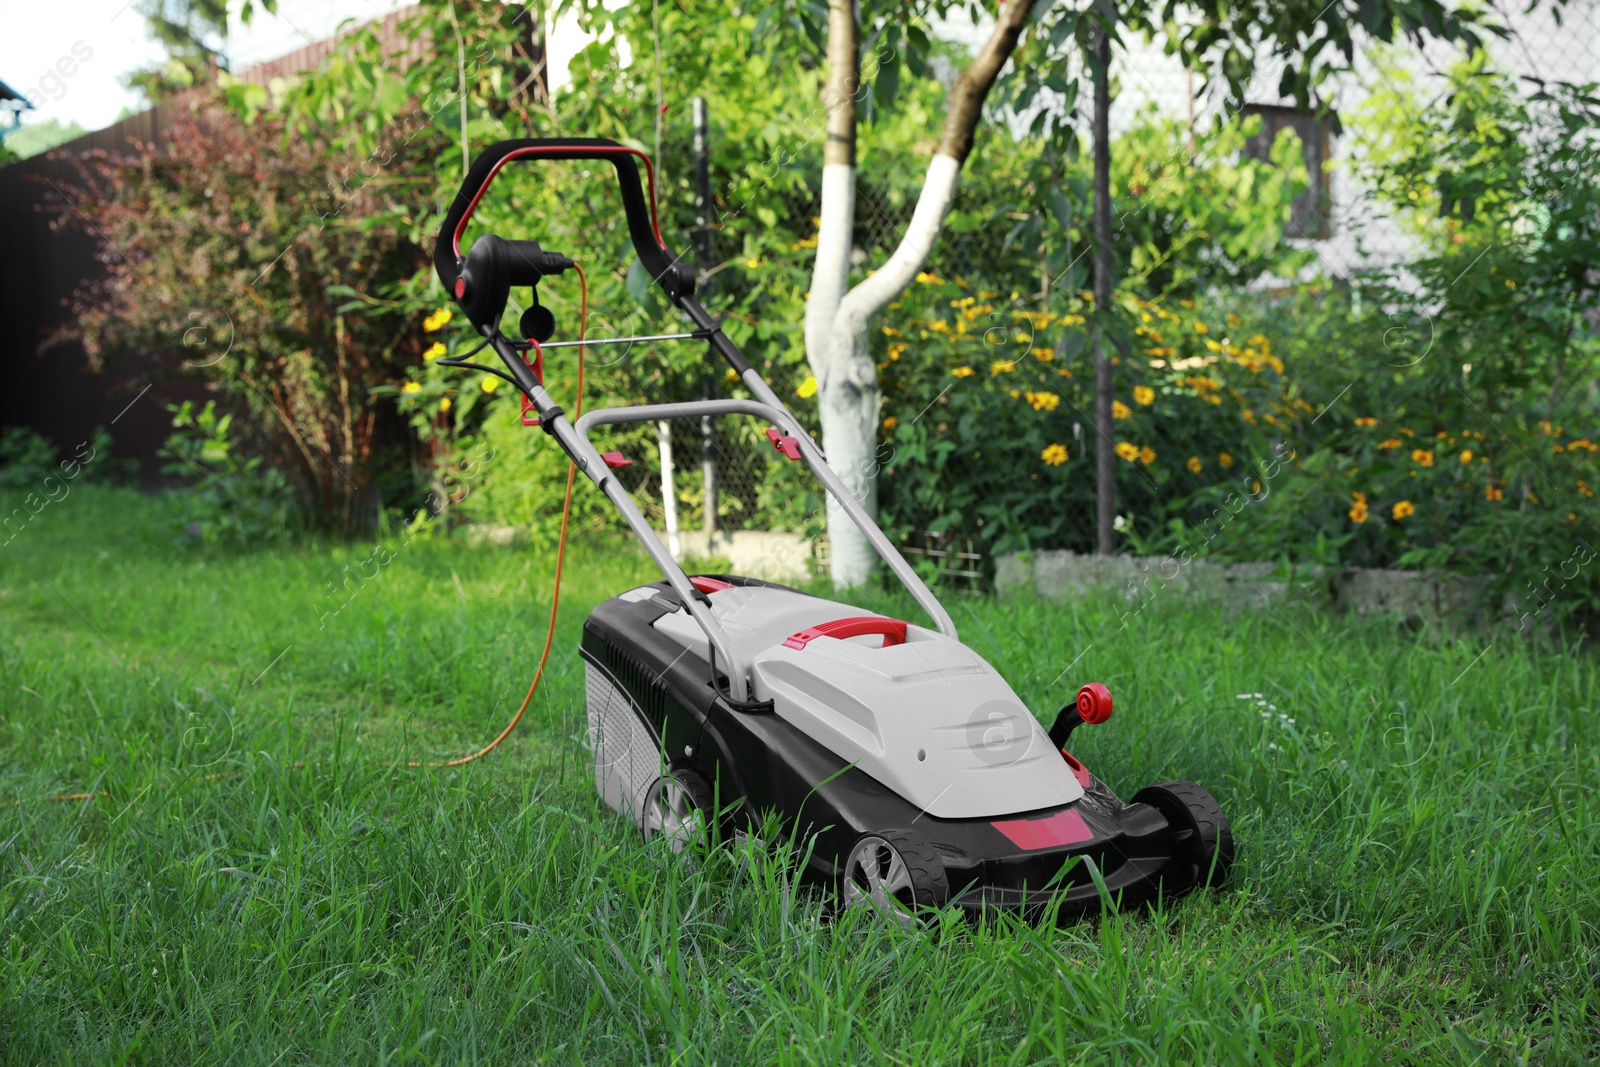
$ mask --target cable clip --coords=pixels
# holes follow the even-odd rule
[[[521,397],[521,423],[526,427],[538,426],[543,427],[542,419],[536,414],[530,417],[530,412],[534,412],[535,408],[528,396],[524,393]],[[536,343],[532,346],[535,353],[533,359],[529,360],[525,354],[523,360],[532,370],[539,383],[543,385],[543,356]]]

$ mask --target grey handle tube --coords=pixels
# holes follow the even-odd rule
[[[604,460],[588,440],[583,428],[591,417],[588,413],[580,418],[577,429],[560,413],[545,422],[548,430],[583,472],[615,505],[632,531],[660,569],[686,608],[705,633],[716,658],[727,672],[731,697],[738,702],[754,700],[750,668],[735,653],[720,625],[716,622],[683,571],[639,510],[631,496],[612,474]],[[541,413],[556,406],[542,386],[535,384],[523,387]]]
[[[869,516],[827,462],[820,449],[783,405],[757,400],[723,399],[677,403],[620,407],[594,410],[584,414],[576,423],[576,433],[588,453],[598,456],[587,435],[594,426],[724,414],[744,414],[762,418],[774,423],[780,432],[795,438],[805,461],[831,495],[835,498],[939,630],[951,639],[959,639],[954,624],[942,605]],[[745,375],[765,387],[765,383],[751,370]],[[647,545],[660,543],[647,525],[650,534]],[[682,574],[674,561],[673,568]]]
[[[758,400],[782,413],[788,424],[786,430],[780,422],[780,428],[800,442],[803,454],[817,457],[808,461],[834,497],[896,576],[909,591],[943,634],[959,641],[955,624],[937,598],[883,533],[880,528],[826,461],[820,448],[783,402],[754,368],[748,366],[741,374],[741,380]]]

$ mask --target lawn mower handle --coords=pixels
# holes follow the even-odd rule
[[[604,138],[558,138],[554,139],[512,139],[493,144],[478,155],[462,183],[443,221],[435,244],[434,259],[436,270],[447,291],[453,293],[461,270],[461,238],[467,224],[494,178],[506,163],[520,159],[565,160],[597,160],[615,165],[630,237],[640,261],[675,304],[694,294],[695,272],[664,244],[656,215],[653,165],[643,152]],[[636,158],[645,162],[650,188],[648,201],[641,185]]]

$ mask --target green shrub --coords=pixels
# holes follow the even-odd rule
[[[56,449],[48,440],[27,427],[10,427],[0,437],[0,488],[7,489],[31,488],[51,474],[55,465]]]
[[[160,454],[167,459],[163,472],[188,482],[178,497],[184,539],[207,543],[239,545],[276,539],[298,528],[298,515],[291,488],[281,471],[264,463],[260,455],[246,455],[233,428],[233,414],[218,414],[213,400],[196,412],[193,402],[189,401],[172,408],[174,433],[169,436]]]
[[[1226,550],[1235,555],[1402,568],[1438,567],[1485,578],[1489,600],[1525,614],[1591,612],[1600,604],[1600,581],[1588,563],[1600,542],[1593,496],[1600,483],[1600,340],[1591,316],[1600,294],[1600,219],[1593,206],[1600,201],[1600,124],[1593,100],[1566,91],[1525,97],[1475,56],[1454,69],[1445,107],[1427,107],[1397,71],[1395,88],[1379,92],[1352,125],[1364,148],[1368,180],[1416,238],[1421,252],[1406,267],[1359,276],[1347,289],[1317,285],[1257,309],[1258,327],[1275,338],[1292,375],[1322,414],[1290,440],[1298,455],[1257,521],[1242,525]]]

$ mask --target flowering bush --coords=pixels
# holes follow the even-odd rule
[[[1259,308],[1260,329],[1275,336],[1295,378],[1322,414],[1294,440],[1299,455],[1258,520],[1240,527],[1229,553],[1372,566],[1437,567],[1484,578],[1494,607],[1512,604],[1518,616],[1593,612],[1600,604],[1600,582],[1588,564],[1598,542],[1594,489],[1600,485],[1600,432],[1592,385],[1600,371],[1600,342],[1589,311],[1600,297],[1600,219],[1593,207],[1600,199],[1600,120],[1594,100],[1561,91],[1527,97],[1473,56],[1455,69],[1445,107],[1422,108],[1403,76],[1374,98],[1352,125],[1369,161],[1368,179],[1416,237],[1423,252],[1402,270],[1371,273],[1342,291],[1319,285]]]
[[[1017,300],[925,274],[898,305],[903,325],[882,327],[885,392],[883,505],[888,521],[904,529],[956,529],[976,534],[987,552],[1059,547],[1089,550],[1093,543],[1094,458],[1093,377],[1086,294],[1075,294],[1058,310],[1029,310]],[[1126,533],[1138,542],[1197,515],[1208,493],[1233,485],[1248,493],[1261,476],[1255,465],[1311,408],[1294,394],[1267,336],[1246,331],[1240,318],[1187,299],[1161,304],[1123,295],[1114,310],[1119,326],[1134,342],[1126,359],[1117,358],[1117,397],[1106,439],[1119,458],[1118,503]]]

